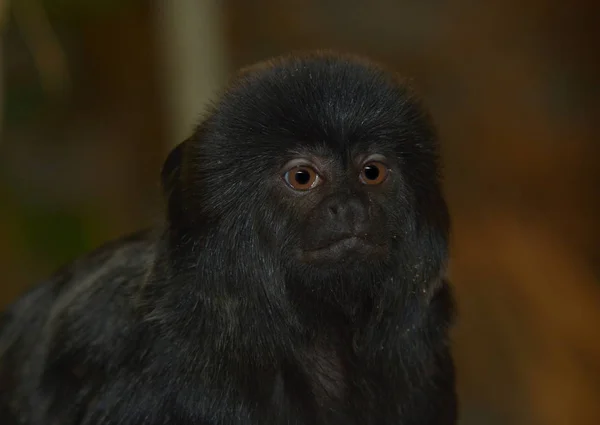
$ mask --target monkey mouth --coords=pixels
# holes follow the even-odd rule
[[[382,247],[374,244],[364,238],[356,236],[350,236],[333,242],[325,246],[316,249],[303,251],[301,254],[301,259],[305,262],[339,261],[345,259],[353,257],[356,254],[363,256],[372,254],[381,251]]]

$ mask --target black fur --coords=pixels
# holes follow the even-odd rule
[[[392,74],[362,59],[320,52],[279,58],[241,71],[192,136],[169,155],[161,175],[168,206],[164,229],[143,232],[107,245],[78,260],[23,296],[4,313],[0,330],[0,418],[4,425],[114,425],[343,424],[452,425],[457,415],[453,363],[449,351],[448,331],[453,319],[452,293],[445,279],[449,225],[447,208],[440,190],[437,139],[427,115],[406,86]],[[294,192],[281,177],[287,162],[297,157],[308,158],[322,173],[324,183],[309,192]],[[360,158],[373,154],[383,155],[390,167],[389,178],[379,186],[362,185],[358,179]],[[368,241],[356,249],[332,251],[310,262],[305,255],[353,231]]]

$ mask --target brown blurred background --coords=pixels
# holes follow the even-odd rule
[[[157,175],[166,152],[190,132],[208,100],[216,95],[229,74],[238,67],[292,49],[327,47],[368,54],[412,77],[429,104],[440,130],[446,167],[446,191],[454,222],[452,273],[461,314],[455,337],[464,425],[599,425],[600,421],[600,229],[599,169],[600,47],[600,3],[595,1],[511,0],[489,2],[406,0],[13,0],[0,0],[0,306],[5,304],[61,264],[107,240],[160,220],[161,206]]]

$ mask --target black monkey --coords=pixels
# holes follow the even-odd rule
[[[33,289],[4,312],[0,326],[0,422],[5,425],[345,425],[455,425],[457,412],[454,369],[448,338],[454,310],[451,291],[445,278],[450,220],[440,187],[438,142],[428,114],[398,77],[365,59],[328,52],[311,52],[281,57],[241,70],[192,136],[169,154],[161,175],[167,201],[165,227],[139,233],[108,244],[79,259]]]

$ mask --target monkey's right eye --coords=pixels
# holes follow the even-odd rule
[[[300,191],[306,191],[312,189],[322,182],[319,175],[312,167],[306,166],[297,166],[287,171],[283,177],[285,181],[292,189]]]

